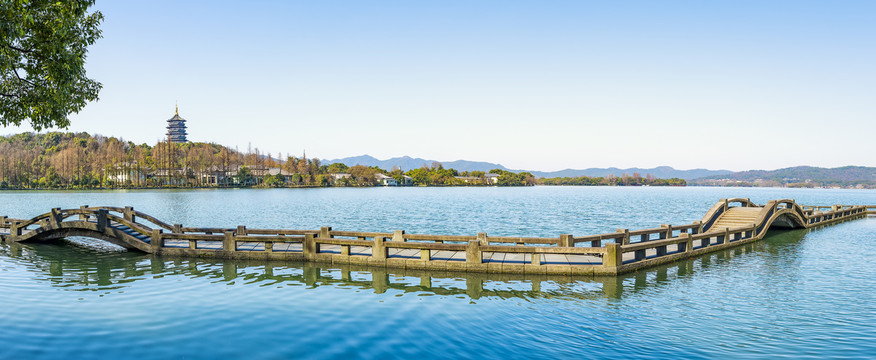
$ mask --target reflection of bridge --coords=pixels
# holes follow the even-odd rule
[[[178,275],[190,278],[208,278],[233,284],[238,279],[243,279],[245,284],[254,286],[295,284],[313,288],[326,286],[355,291],[370,290],[377,294],[394,293],[432,294],[442,296],[466,296],[472,299],[495,297],[504,298],[567,298],[582,299],[619,298],[655,286],[666,285],[670,280],[708,269],[736,256],[752,252],[777,251],[763,243],[752,243],[690,259],[683,260],[621,276],[575,277],[562,275],[471,273],[374,267],[365,265],[302,263],[283,263],[261,259],[219,260],[208,258],[166,258],[140,255],[133,253],[95,252],[87,248],[46,246],[26,247],[16,242],[0,248],[0,257],[25,259],[28,265],[46,274],[35,278],[51,282],[55,286],[72,291],[93,290],[121,290],[138,281],[168,275]],[[803,238],[805,231],[790,231],[774,235],[780,239],[795,242]]]
[[[368,265],[380,267],[479,272],[581,275],[616,275],[760,240],[770,227],[809,228],[876,213],[876,206],[799,206],[792,200],[775,200],[759,206],[746,199],[723,199],[710,209],[701,221],[679,226],[663,225],[658,228],[635,230],[621,229],[614,233],[585,236],[561,235],[557,238],[497,237],[480,233],[475,236],[459,236],[408,234],[400,230],[390,233],[339,231],[326,227],[315,230],[248,229],[244,225],[233,228],[194,228],[168,224],[128,207],[82,207],[78,209],[55,209],[29,220],[19,220],[0,217],[0,236],[4,241],[17,242],[49,241],[72,236],[81,236],[99,239],[127,248],[149,253],[176,256],[265,259]]]

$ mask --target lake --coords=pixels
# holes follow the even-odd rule
[[[56,244],[0,244],[0,358],[66,359],[71,358],[337,358],[342,359],[429,358],[714,358],[718,357],[873,358],[876,344],[876,217],[846,222],[816,230],[771,231],[763,241],[624,276],[599,278],[467,274],[257,261],[164,258],[125,251],[97,240],[78,239]],[[188,226],[313,229],[326,225],[341,230],[467,235],[543,236],[580,235],[694,222],[721,198],[747,197],[758,203],[789,197],[804,205],[876,204],[876,191],[858,190],[748,188],[578,187],[474,188],[393,188],[169,190],[69,192],[0,191],[0,215],[27,219],[55,207],[76,208],[82,205],[130,206],[166,221]]]

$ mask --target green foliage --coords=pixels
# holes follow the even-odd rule
[[[346,165],[342,163],[334,163],[327,166],[326,165],[325,172],[328,173],[348,173],[349,167]]]
[[[491,173],[499,175],[496,185],[501,186],[522,186],[533,185],[537,182],[532,174],[527,172],[515,173],[499,169],[494,169],[489,172]]]
[[[249,168],[243,165],[238,171],[236,178],[237,183],[244,186],[252,184],[253,180],[251,172]]]
[[[0,3],[0,125],[19,125],[27,119],[35,130],[52,127],[66,128],[69,124],[68,114],[79,112],[86,103],[97,99],[101,84],[86,77],[85,62],[87,48],[102,36],[98,27],[104,16],[98,11],[88,14],[88,8],[94,4],[94,0],[73,0],[61,1],[39,0],[22,1],[5,0]]]
[[[637,174],[631,176],[624,174],[620,177],[615,176],[601,177],[585,177],[587,176],[573,177],[541,178],[536,181],[540,185],[565,185],[588,186],[686,186],[686,180],[676,178],[666,179],[658,179],[654,178],[649,175],[643,178]]]

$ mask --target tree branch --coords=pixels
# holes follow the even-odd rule
[[[13,68],[13,72],[14,72],[17,78],[20,82],[23,82],[31,85],[32,86],[36,86],[34,83],[25,79],[21,78],[19,74],[18,73],[17,68]]]
[[[19,47],[14,46],[10,44],[7,44],[6,46],[12,49],[22,53],[26,53],[28,54],[33,53],[33,50],[24,49]]]

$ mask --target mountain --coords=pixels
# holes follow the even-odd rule
[[[412,158],[407,156],[391,158],[386,160],[380,160],[368,155],[360,155],[362,156],[349,157],[340,159],[326,160],[321,161],[323,164],[342,163],[349,166],[359,165],[368,166],[376,166],[383,169],[389,170],[395,166],[405,171],[431,165],[434,162],[440,162],[444,168],[452,168],[461,171],[488,171],[494,169],[513,171],[499,164],[484,162],[479,162],[463,160],[451,161],[443,161],[429,160],[421,158]]]
[[[702,169],[680,170],[667,166],[662,166],[654,168],[633,168],[621,169],[613,167],[609,168],[568,169],[551,172],[532,171],[531,173],[538,177],[576,177],[580,176],[597,177],[605,177],[609,175],[620,176],[624,174],[631,175],[638,172],[642,177],[649,174],[654,177],[663,179],[674,178],[680,178],[685,180],[733,173],[728,170],[714,170]]]
[[[408,156],[398,157],[385,160],[380,160],[368,155],[321,161],[323,164],[340,163],[350,166],[358,165],[375,166],[388,170],[395,166],[405,171],[430,165],[434,162],[439,162],[446,168],[451,168],[461,171],[487,171],[495,169],[517,172],[527,171],[538,177],[576,177],[580,176],[597,177],[604,177],[610,175],[620,176],[624,174],[631,175],[638,172],[642,177],[648,174],[658,178],[680,178],[686,180],[716,175],[731,174],[729,170],[714,170],[702,169],[678,170],[668,166],[662,166],[654,168],[630,168],[626,169],[610,168],[568,169],[550,172],[525,170],[513,170],[496,163],[470,161],[466,160],[448,161],[439,161],[420,158],[412,158]]]
[[[800,166],[773,170],[751,170],[722,175],[710,176],[694,180],[694,183],[712,185],[721,185],[732,182],[772,182],[780,184],[803,183],[811,183],[816,185],[831,186],[872,185],[876,184],[876,167],[849,166],[833,168],[826,168],[806,166]]]

